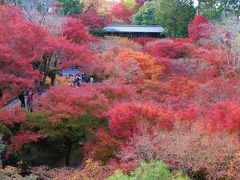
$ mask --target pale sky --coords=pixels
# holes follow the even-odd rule
[[[198,4],[198,0],[194,0],[194,2],[195,8]]]

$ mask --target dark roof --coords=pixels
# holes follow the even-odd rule
[[[157,25],[110,25],[104,28],[105,32],[132,32],[149,33],[161,33],[165,31],[166,30],[162,27]]]

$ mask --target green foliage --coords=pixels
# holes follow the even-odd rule
[[[48,116],[45,114],[37,113],[33,113],[29,115],[29,118],[28,127],[33,130],[37,130],[44,134],[44,137],[49,138],[53,140],[65,139],[69,139],[73,141],[78,140],[78,139],[86,134],[89,128],[96,128],[101,122],[94,119],[90,114],[86,114],[82,116],[67,120],[60,120],[56,122],[53,122],[48,120]]]
[[[156,3],[153,1],[149,2],[148,0],[147,3],[146,1],[142,7],[141,7],[137,13],[133,15],[133,24],[140,25],[152,25],[156,24]]]
[[[201,11],[203,15],[203,16],[210,20],[215,21],[216,21],[220,20],[222,12],[218,9],[214,8],[213,9],[209,8],[205,8]]]
[[[189,178],[180,174],[178,174],[174,176],[171,173],[167,165],[161,162],[156,161],[152,161],[151,163],[142,162],[140,166],[135,171],[130,173],[130,175],[125,174],[122,172],[118,170],[115,173],[115,174],[108,178],[110,179],[107,180],[139,180],[137,179],[146,180],[156,180],[154,179],[169,180],[171,179],[176,180],[188,180]]]
[[[125,5],[125,7],[127,7],[129,9],[133,9],[136,5],[136,1],[134,0],[123,0],[123,1]]]
[[[195,13],[195,9],[193,6],[193,1],[191,0],[184,1],[174,0],[168,1],[170,0],[156,0],[156,22],[165,28],[166,28],[168,35],[174,37],[178,36],[179,37],[183,37],[187,36],[188,32],[188,24],[194,17]]]
[[[82,12],[82,8],[84,7],[83,3],[80,2],[80,0],[56,0],[61,3],[62,3],[62,7],[59,11],[59,13],[64,15],[75,14],[80,14]]]
[[[104,33],[105,33],[104,29],[93,29],[95,30],[91,30],[90,32],[93,36],[98,37],[104,37]]]
[[[5,125],[2,123],[0,123],[0,133],[5,135],[6,136],[11,136],[12,134],[11,130]]]
[[[52,166],[56,166],[57,160],[61,159],[65,155],[67,148],[69,142],[77,147],[78,151],[82,150],[79,145],[80,141],[82,143],[88,135],[88,129],[95,129],[101,124],[105,124],[105,119],[97,120],[89,114],[85,114],[85,115],[67,120],[51,121],[48,120],[48,116],[49,115],[37,112],[29,114],[28,122],[25,127],[34,131],[40,132],[44,138],[39,143],[25,145],[19,152],[18,156],[25,162],[33,166],[45,164]],[[82,152],[78,152],[79,156]]]
[[[0,154],[3,154],[1,153],[6,152],[8,146],[7,143],[3,143],[5,144],[1,144],[0,147]]]

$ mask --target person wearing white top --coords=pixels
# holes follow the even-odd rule
[[[91,77],[90,80],[90,84],[92,85],[94,81],[93,77]]]

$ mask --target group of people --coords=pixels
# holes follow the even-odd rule
[[[32,107],[33,93],[33,89],[30,89],[26,91],[22,91],[19,95],[18,97],[21,103],[21,107],[24,108],[28,108],[26,109],[30,112],[32,112]]]
[[[21,107],[24,108],[28,108],[26,109],[30,112],[32,112],[32,106],[33,94],[33,90],[32,88],[26,91],[23,91],[19,94],[18,99],[19,99],[21,103]],[[77,73],[75,77],[72,77],[74,76],[70,74],[68,78],[70,79],[69,84],[71,86],[76,86],[80,87],[84,82],[87,83],[93,84],[94,80],[94,79],[91,75],[90,77],[88,76],[84,73],[83,74]]]
[[[88,83],[93,84],[94,80],[95,79],[91,76],[92,77],[88,77],[85,73],[79,74],[81,73],[77,73],[75,77],[74,78],[72,74],[70,74],[68,78],[70,79],[69,82],[69,86],[76,86],[80,87],[84,82],[86,83],[90,82]]]

